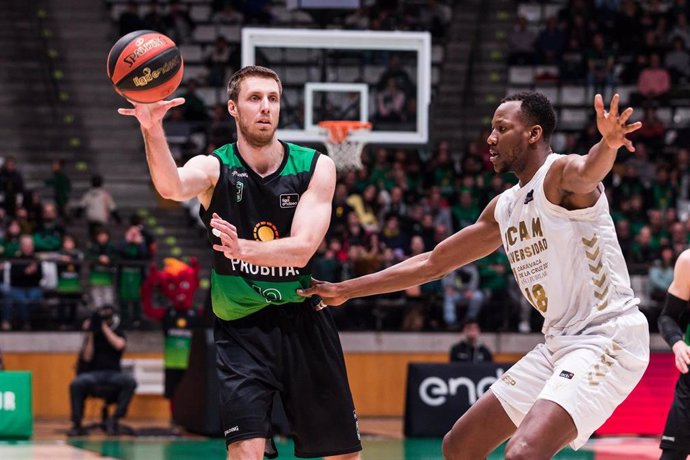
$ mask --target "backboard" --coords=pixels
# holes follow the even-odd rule
[[[432,75],[431,68],[431,35],[426,32],[400,32],[256,28],[243,28],[242,33],[242,66],[257,64],[272,68],[280,75],[284,87],[278,138],[288,141],[317,143],[323,141],[317,123],[326,120],[356,120],[373,122],[373,129],[369,132],[352,134],[369,143],[391,144],[426,143],[428,139],[428,112],[431,94]],[[383,115],[387,84],[404,91],[403,119]]]

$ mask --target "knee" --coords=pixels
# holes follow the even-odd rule
[[[544,458],[531,444],[526,441],[517,439],[511,439],[505,449],[504,456],[504,460],[538,460]]]
[[[459,460],[463,459],[462,453],[461,443],[458,439],[457,436],[453,436],[452,432],[448,432],[444,437],[442,443],[442,452],[444,460]]]

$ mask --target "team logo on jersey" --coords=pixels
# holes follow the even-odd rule
[[[256,241],[269,241],[274,240],[279,238],[279,233],[276,226],[272,223],[267,221],[263,221],[256,224],[253,230],[253,236]]]
[[[574,373],[564,370],[562,370],[559,375],[559,376],[570,380],[571,379],[574,377]]]
[[[533,201],[534,198],[533,197],[534,190],[530,190],[527,194],[526,196],[523,204],[527,204],[532,201]]]
[[[243,182],[239,181],[237,181],[235,186],[236,190],[236,202],[241,202],[243,194]]]
[[[280,208],[293,208],[297,206],[299,199],[299,194],[295,193],[291,193],[287,194],[280,194]]]

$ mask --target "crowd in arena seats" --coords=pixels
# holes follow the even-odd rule
[[[0,329],[6,331],[18,327],[27,331],[37,327],[73,330],[78,326],[78,314],[90,315],[93,309],[105,306],[119,306],[124,323],[129,327],[137,327],[142,321],[140,288],[155,249],[155,238],[144,227],[139,216],[135,214],[131,216],[122,236],[111,237],[111,231],[120,227],[111,221],[113,215],[119,225],[119,216],[113,199],[104,187],[102,176],[94,175],[91,182],[92,186],[81,198],[73,209],[69,208],[71,181],[63,170],[63,161],[55,160],[51,177],[46,178],[46,187],[32,190],[27,189],[15,157],[8,156],[1,160],[0,175],[0,300]],[[79,238],[66,230],[65,223],[72,223],[84,238]],[[79,240],[88,242],[80,247]]]

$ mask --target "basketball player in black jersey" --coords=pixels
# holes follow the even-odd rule
[[[687,323],[688,303],[690,299],[690,250],[686,250],[679,256],[674,269],[674,278],[668,289],[665,306],[658,320],[659,331],[672,349],[675,356],[675,365],[681,373],[676,385],[673,403],[669,411],[660,446],[662,450],[661,460],[685,460],[690,453],[690,374],[687,369],[690,364],[690,336],[690,328]],[[681,325],[684,321],[686,327],[684,340],[684,334]]]
[[[179,168],[175,165],[166,140],[162,120],[168,109],[185,103],[183,98],[149,104],[132,103],[133,108],[119,109],[119,114],[137,117],[141,126],[149,167],[155,187],[164,198],[182,201],[197,197],[202,205],[200,215],[207,227],[209,240],[213,245],[211,283],[212,305],[216,317],[214,330],[217,349],[217,368],[220,384],[222,422],[230,459],[262,459],[265,453],[270,459],[278,455],[271,440],[270,416],[274,393],[280,393],[294,436],[296,456],[358,459],[361,448],[356,415],[348,383],[340,341],[328,310],[315,311],[312,304],[296,294],[295,290],[309,286],[312,258],[325,234],[329,223],[336,176],[334,162],[314,150],[279,141],[276,137],[282,89],[279,77],[271,69],[250,65],[235,73],[228,83],[228,111],[237,124],[238,142],[219,147],[213,154],[196,156]]]

